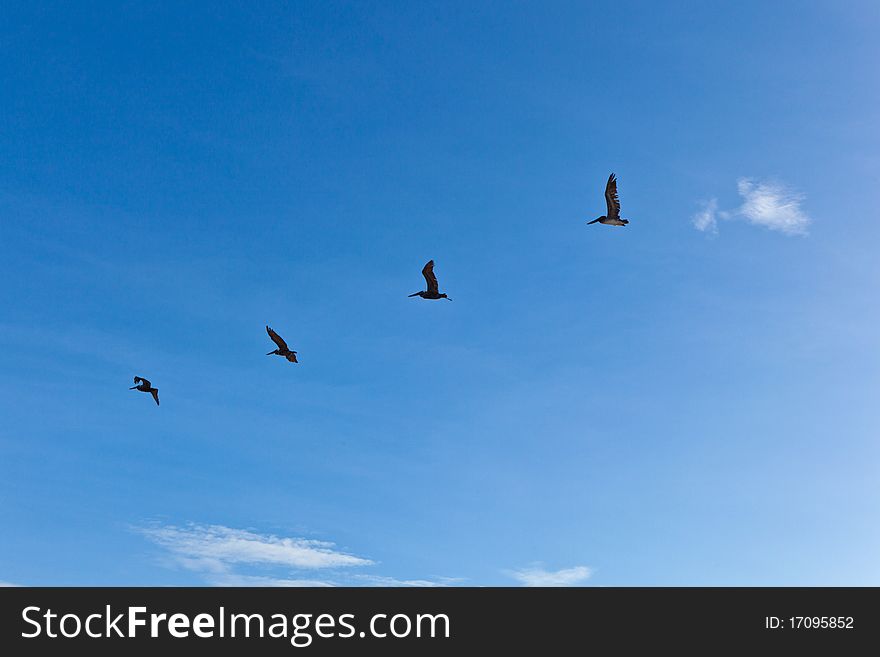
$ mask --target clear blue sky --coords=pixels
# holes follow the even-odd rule
[[[644,585],[880,585],[880,339],[878,335],[880,164],[879,4],[872,2],[738,2],[718,3],[151,3],[15,3],[4,8],[0,38],[0,581],[28,585],[141,585],[294,582]],[[603,185],[616,171],[626,229],[585,224],[604,212]],[[406,298],[423,286],[420,268],[430,257],[451,303]],[[299,366],[268,356],[267,323],[299,350]],[[161,407],[128,386],[138,373],[160,388]]]

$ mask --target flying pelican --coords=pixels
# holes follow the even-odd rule
[[[157,405],[159,405],[158,389],[152,387],[150,381],[144,378],[138,376],[134,376],[134,383],[137,384],[129,389],[131,390],[135,390],[151,393]]]
[[[625,226],[630,222],[625,219],[621,219],[619,215],[620,211],[620,204],[617,189],[617,180],[615,174],[611,173],[606,185],[605,194],[607,209],[607,215],[603,215],[592,221],[587,224],[592,224],[598,222],[606,225],[619,226]]]
[[[275,350],[267,353],[266,355],[277,355],[285,357],[289,362],[298,363],[296,355],[297,351],[291,351],[285,341],[273,330],[270,327],[266,326],[266,330],[269,336],[278,348]]]
[[[437,300],[443,298],[450,300],[446,293],[439,293],[438,282],[433,270],[434,265],[434,261],[430,259],[423,268],[422,273],[427,283],[427,291],[420,291],[407,296],[411,297],[418,296],[425,299]]]

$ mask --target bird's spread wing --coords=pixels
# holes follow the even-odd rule
[[[617,180],[615,175],[613,172],[609,177],[607,184],[606,183],[605,195],[607,207],[607,217],[610,219],[619,217],[620,205],[617,188]]]
[[[288,350],[288,346],[284,340],[273,330],[270,327],[266,326],[267,333],[274,343],[282,350]]]
[[[422,273],[427,283],[427,290],[430,292],[438,292],[438,282],[433,270],[434,265],[434,261],[430,260],[423,268]]]
[[[157,405],[159,405],[159,403],[158,390],[154,388],[150,390],[150,391]]]

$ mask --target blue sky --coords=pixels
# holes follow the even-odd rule
[[[0,37],[0,490],[0,581],[26,585],[313,584],[880,585],[880,467],[877,308],[880,175],[878,4],[871,2],[740,2],[717,3],[210,3],[19,3],[5,8]],[[617,172],[626,229],[585,224],[605,212],[602,191],[609,172]],[[420,268],[430,257],[451,303],[408,298],[423,286]],[[267,323],[299,350],[299,366],[268,356]],[[162,407],[128,387],[137,373],[159,387]]]

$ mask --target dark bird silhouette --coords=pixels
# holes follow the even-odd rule
[[[617,188],[617,180],[615,174],[611,173],[607,182],[605,192],[605,196],[607,208],[607,215],[603,215],[592,221],[587,224],[592,224],[598,222],[606,225],[619,226],[624,226],[628,224],[628,220],[620,218],[620,205]]]
[[[423,268],[422,273],[427,283],[427,290],[414,293],[408,296],[410,297],[419,296],[424,299],[428,299],[435,300],[443,298],[450,300],[446,293],[439,293],[439,289],[438,282],[433,270],[434,265],[434,261],[430,260]]]
[[[151,386],[150,381],[144,378],[138,376],[134,376],[134,383],[137,384],[129,389],[138,391],[151,393],[158,407],[159,404],[158,389]]]
[[[266,355],[278,355],[286,358],[289,362],[298,363],[296,355],[297,352],[290,350],[286,342],[273,330],[270,327],[266,326],[266,330],[269,336],[278,348],[275,350],[267,353]]]

